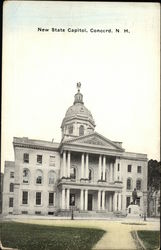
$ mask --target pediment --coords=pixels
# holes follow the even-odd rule
[[[83,145],[92,146],[97,147],[95,146],[100,147],[113,150],[119,150],[124,151],[124,149],[108,139],[101,135],[95,132],[94,133],[84,136],[78,137],[74,139],[71,139],[67,141],[64,142],[68,144]]]

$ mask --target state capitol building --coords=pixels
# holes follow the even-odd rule
[[[113,141],[100,134],[95,131],[95,122],[91,113],[85,106],[83,100],[83,96],[80,91],[80,83],[77,83],[78,91],[75,95],[73,105],[68,108],[61,125],[62,138],[60,144],[53,141],[47,141],[30,139],[26,137],[13,137],[13,144],[15,161],[5,161],[3,197],[3,215],[12,214],[16,215],[20,214],[39,215],[64,215],[68,213],[73,205],[75,211],[80,215],[87,214],[97,214],[97,216],[119,213],[125,213],[127,208],[132,201],[132,191],[136,188],[138,197],[137,202],[143,212],[144,207],[143,196],[143,192],[147,190],[147,154],[126,152],[122,146],[122,142]]]

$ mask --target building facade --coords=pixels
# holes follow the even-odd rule
[[[80,213],[90,213],[91,210],[98,215],[102,213],[125,213],[128,206],[132,201],[132,192],[136,187],[138,197],[137,201],[142,211],[144,210],[143,191],[147,191],[147,155],[138,153],[125,152],[122,143],[110,140],[95,131],[95,122],[91,113],[84,105],[83,100],[83,96],[80,92],[80,84],[77,84],[78,90],[74,97],[74,103],[67,111],[61,125],[62,139],[60,143],[39,140],[35,140],[24,137],[20,138],[14,137],[13,144],[15,158],[15,162],[6,161],[4,175],[3,202],[3,214],[38,214],[47,215],[62,214],[66,211],[70,211],[71,206]]]

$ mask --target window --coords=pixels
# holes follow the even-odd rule
[[[29,163],[29,154],[28,153],[24,153],[23,158],[24,163]]]
[[[13,207],[13,197],[10,197],[9,200],[9,207]]]
[[[103,171],[101,171],[101,180],[103,180]]]
[[[70,194],[70,206],[75,206],[75,194]]]
[[[137,173],[141,173],[142,172],[141,169],[142,171],[141,166],[137,166]]]
[[[42,164],[42,155],[37,155],[37,162],[38,164]]]
[[[49,165],[51,166],[55,166],[55,156],[50,156],[50,160]]]
[[[130,165],[128,165],[128,172],[131,172],[132,168],[132,166]]]
[[[10,172],[10,178],[14,178],[14,172]]]
[[[131,190],[132,188],[132,183],[131,179],[127,179],[127,190]]]
[[[49,206],[54,205],[54,194],[55,193],[51,192],[49,194]]]
[[[130,197],[126,197],[126,206],[127,208],[130,204]]]
[[[54,215],[54,212],[48,212],[48,215]]]
[[[28,214],[28,211],[21,211],[21,214]]]
[[[76,179],[76,169],[73,167],[71,167],[70,172],[70,178],[72,179]]]
[[[36,205],[41,205],[41,192],[36,192]]]
[[[90,180],[92,180],[92,171],[93,170],[89,169],[89,173],[88,178]]]
[[[36,172],[36,184],[42,184],[42,171],[38,170]]]
[[[50,171],[49,174],[49,184],[54,184],[55,180],[55,172],[54,171]]]
[[[72,134],[73,132],[73,126],[71,124],[68,128],[69,134]]]
[[[12,183],[10,183],[10,192],[14,192],[14,184]]]
[[[137,190],[141,190],[141,180],[137,180],[136,183],[136,188]]]
[[[29,183],[29,170],[28,169],[24,169],[23,172],[23,183]]]
[[[118,171],[120,171],[120,163],[118,163]]]
[[[23,191],[22,194],[22,204],[28,204],[28,192],[27,191]]]
[[[37,215],[40,215],[41,213],[41,211],[35,211],[36,216]]]
[[[139,207],[140,205],[140,197],[138,197],[136,202],[138,203],[136,203]]]
[[[84,126],[82,124],[79,128],[79,134],[80,136],[84,135]]]
[[[107,181],[107,172],[105,172],[105,181]]]

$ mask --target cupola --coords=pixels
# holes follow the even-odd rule
[[[81,136],[94,132],[95,124],[93,117],[91,113],[84,105],[83,99],[83,95],[80,93],[81,83],[77,83],[77,92],[74,97],[74,101],[73,105],[68,108],[65,115],[64,119],[63,119],[61,127],[62,131],[62,136],[63,140],[69,139],[75,137]]]

